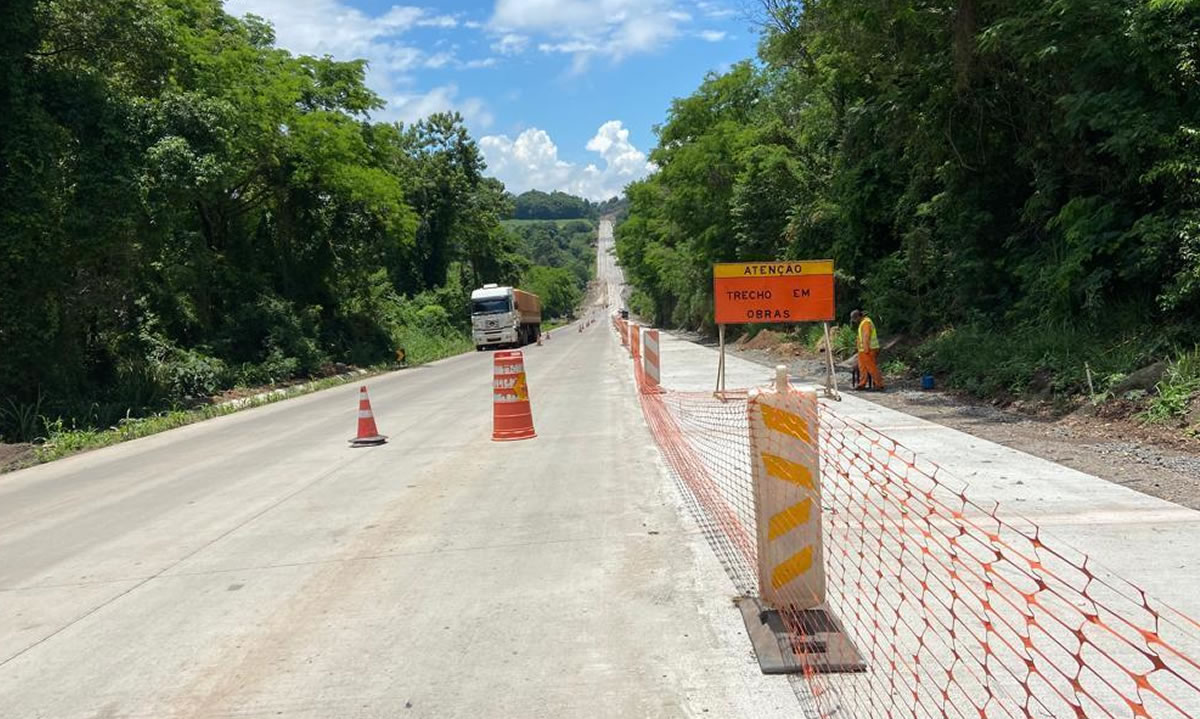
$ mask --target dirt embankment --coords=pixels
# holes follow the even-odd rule
[[[1138,405],[1127,402],[1110,402],[1094,407],[1086,401],[1066,411],[1047,402],[1028,402],[999,407],[939,390],[923,391],[915,379],[888,377],[889,391],[865,396],[879,404],[1035,455],[1156,497],[1200,510],[1200,439],[1170,427],[1146,424],[1136,419]],[[819,382],[824,376],[823,355],[806,348],[798,351],[777,333],[765,331],[748,341],[735,344],[733,350],[745,359],[766,365],[788,364],[792,375]],[[839,372],[839,385],[844,388],[850,384],[848,370]]]
[[[32,459],[33,453],[33,445],[27,444],[8,444],[0,443],[0,473],[19,467],[27,463]]]

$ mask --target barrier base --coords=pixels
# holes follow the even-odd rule
[[[499,442],[506,442],[517,441],[536,438],[536,433],[532,431],[527,432],[519,432],[493,433],[492,441]]]
[[[828,606],[823,604],[814,609],[794,611],[795,620],[803,629],[802,634],[790,633],[780,610],[766,609],[757,597],[742,597],[734,600],[741,612],[763,674],[769,675],[813,673],[846,673],[865,672],[867,668],[859,652],[844,631],[844,626]]]
[[[373,437],[357,438],[349,440],[351,447],[356,447],[375,446],[383,444],[387,442],[388,436],[378,435]]]

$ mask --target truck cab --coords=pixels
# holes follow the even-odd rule
[[[471,293],[472,337],[477,350],[482,351],[506,346],[517,347],[536,341],[540,333],[540,302],[537,296],[512,287],[502,287],[495,284],[487,284]]]

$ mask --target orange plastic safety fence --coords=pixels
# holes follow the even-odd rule
[[[817,715],[824,717],[962,717],[966,719],[1119,717],[1164,719],[1200,716],[1200,624],[1146,596],[1145,592],[1096,566],[1087,556],[1054,541],[1029,522],[977,504],[940,467],[824,402],[818,412],[822,536],[827,601],[865,660],[866,672],[833,674],[814,653],[804,674]],[[739,591],[752,596],[758,592],[756,511],[745,393],[709,394],[666,391],[640,394],[646,419],[681,489]],[[783,613],[801,647],[809,626],[798,614]],[[806,606],[811,598],[795,596],[790,604]]]

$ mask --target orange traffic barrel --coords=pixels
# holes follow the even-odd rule
[[[528,385],[521,350],[495,352],[494,357],[494,380],[493,384],[494,396],[493,441],[511,441],[536,438],[532,417]]]

